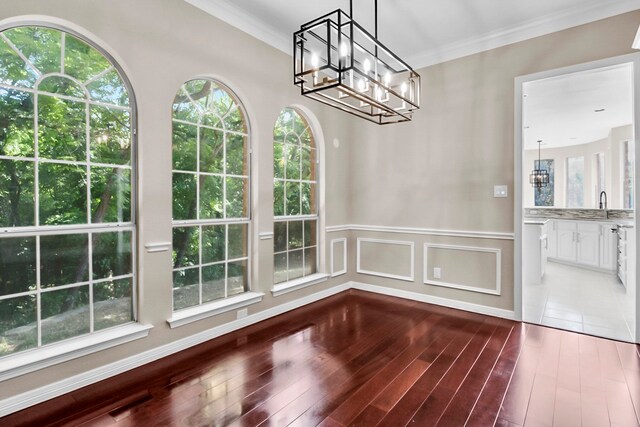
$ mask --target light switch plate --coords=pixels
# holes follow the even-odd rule
[[[494,197],[499,198],[504,198],[508,197],[508,189],[507,185],[495,185],[494,188]]]

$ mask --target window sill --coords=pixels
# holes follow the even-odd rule
[[[172,317],[167,320],[171,328],[182,326],[191,323],[219,314],[234,310],[260,302],[265,293],[251,292],[245,293],[218,301],[190,308],[173,313]]]
[[[150,330],[154,326],[135,323],[129,324],[107,330],[49,345],[36,349],[29,350],[0,358],[0,382],[12,378],[93,353],[148,336]]]
[[[312,275],[289,281],[281,284],[276,285],[275,284],[271,290],[273,296],[275,297],[300,289],[316,284],[326,281],[329,277],[329,274],[317,273]]]

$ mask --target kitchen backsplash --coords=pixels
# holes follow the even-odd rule
[[[591,209],[574,209],[552,208],[524,208],[524,216],[528,218],[547,218],[570,219],[633,219],[633,210],[625,210],[617,209],[613,210]]]

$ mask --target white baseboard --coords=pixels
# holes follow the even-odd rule
[[[514,311],[502,309],[465,302],[414,292],[357,282],[349,282],[351,289],[355,289],[372,292],[380,294],[423,302],[456,309],[512,320],[515,319]]]
[[[433,304],[513,320],[515,312],[413,292],[356,282],[347,282],[342,284],[254,314],[249,316],[202,332],[86,372],[0,401],[0,417],[2,417],[53,398],[125,372],[234,331],[265,320],[350,289],[355,289]]]
[[[162,358],[234,331],[265,320],[350,289],[350,283],[345,283],[257,313],[176,341],[80,374],[65,379],[0,401],[0,417],[2,417],[53,398],[136,368]]]

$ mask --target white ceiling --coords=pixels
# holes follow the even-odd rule
[[[550,148],[588,143],[606,138],[612,128],[632,124],[633,69],[631,63],[621,65],[576,73],[525,83],[523,87],[523,121],[524,145],[525,149],[537,149],[537,141],[542,140],[542,148]],[[595,112],[601,109],[605,111]]]
[[[640,0],[400,0],[379,0],[379,40],[416,69],[425,66],[557,31],[640,8]],[[291,55],[293,32],[299,29],[300,25],[336,9],[341,8],[348,12],[349,0],[184,0]],[[373,0],[353,0],[354,19],[373,33]]]

